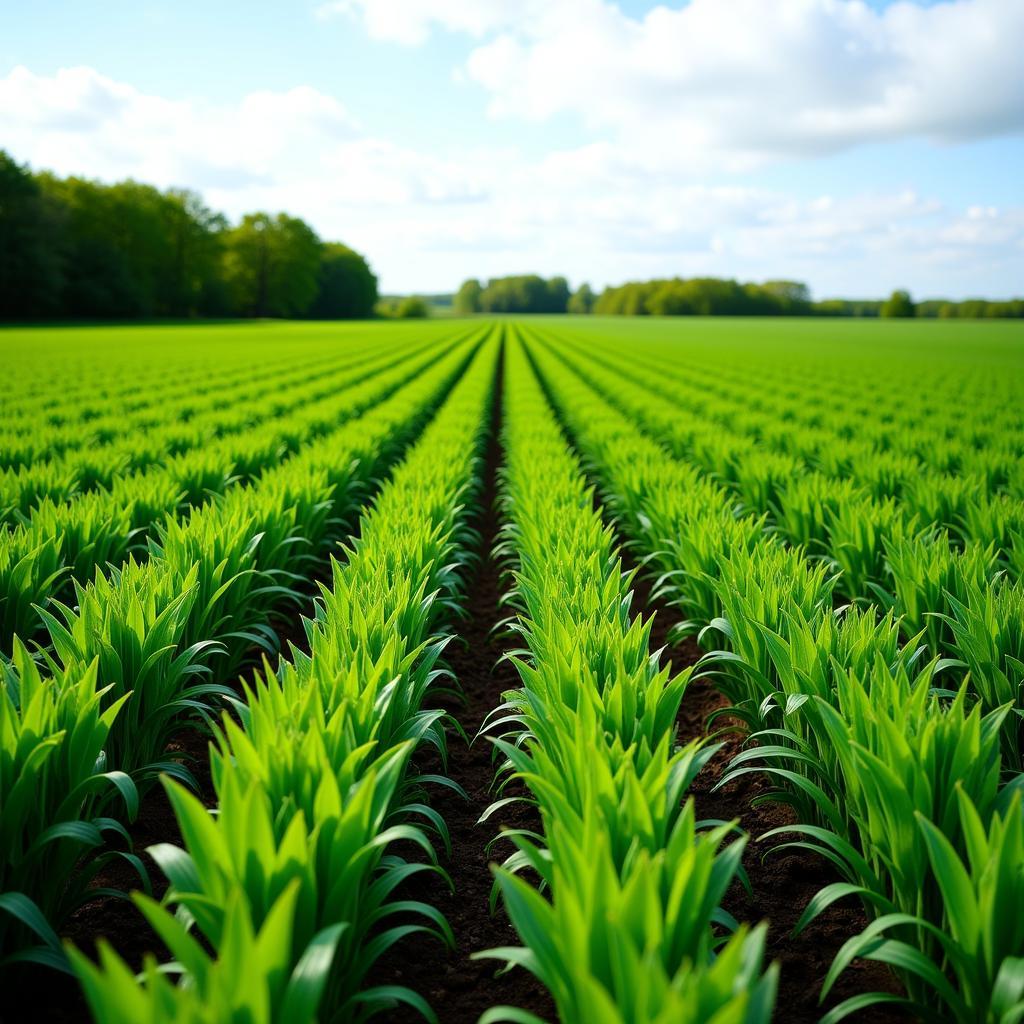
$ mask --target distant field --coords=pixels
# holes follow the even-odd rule
[[[0,350],[9,385],[0,414],[0,954],[12,1006],[27,998],[52,1021],[255,1020],[602,1021],[617,1024],[865,1020],[1018,1021],[1024,1013],[1024,809],[1024,324],[1014,322],[558,317],[359,323],[261,323],[2,329]]]

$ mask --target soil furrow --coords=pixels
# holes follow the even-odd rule
[[[899,992],[900,988],[892,974],[881,964],[860,960],[854,962],[840,978],[824,1004],[818,1004],[821,986],[836,953],[845,941],[865,928],[868,921],[859,903],[849,899],[831,907],[795,938],[790,933],[806,906],[818,890],[839,878],[826,860],[806,851],[795,850],[764,856],[780,839],[759,843],[758,838],[772,828],[794,823],[796,817],[786,805],[769,803],[753,807],[751,803],[772,789],[764,775],[750,774],[716,791],[715,787],[735,755],[744,747],[744,733],[730,730],[715,738],[723,745],[690,787],[701,819],[737,820],[750,839],[743,861],[749,877],[751,892],[736,882],[727,895],[724,906],[740,921],[754,924],[766,919],[769,925],[767,955],[780,963],[781,971],[775,1019],[790,1024],[815,1024],[826,1010],[851,996],[870,991]],[[703,652],[691,637],[677,644],[668,644],[669,627],[680,617],[662,601],[652,599],[650,582],[639,573],[634,580],[634,610],[654,615],[651,636],[652,649],[664,648],[663,659],[670,661],[676,671],[695,664]],[[678,719],[680,744],[708,735],[707,718],[729,703],[706,677],[688,685]],[[855,1018],[861,1024],[884,1024],[908,1019],[883,1007],[860,1012]],[[727,717],[715,720],[712,729],[728,730],[739,724]],[[628,555],[624,552],[624,565],[634,567]]]
[[[497,504],[497,478],[502,459],[500,439],[502,379],[500,362],[475,527],[482,539],[480,562],[472,570],[462,603],[468,616],[456,625],[457,636],[446,650],[446,662],[460,683],[465,702],[439,702],[456,718],[472,742],[469,746],[459,737],[450,733],[448,763],[443,772],[466,791],[469,801],[448,788],[432,787],[429,803],[443,816],[451,834],[452,856],[440,860],[452,878],[453,892],[435,873],[416,876],[400,891],[403,897],[423,900],[441,909],[452,927],[457,947],[449,951],[438,940],[416,935],[398,945],[373,973],[375,984],[403,984],[425,996],[443,1024],[475,1024],[482,1012],[495,1005],[507,1004],[524,1008],[547,1019],[555,1018],[550,995],[529,973],[518,969],[496,977],[499,961],[471,961],[472,953],[497,946],[521,944],[502,909],[490,914],[491,863],[503,860],[513,848],[510,842],[499,842],[488,852],[487,845],[502,828],[538,828],[538,819],[531,806],[512,805],[480,825],[477,820],[493,799],[494,765],[491,743],[477,734],[487,714],[501,702],[501,694],[521,684],[513,664],[501,658],[509,646],[491,630],[507,613],[498,606],[503,592],[501,568],[491,556],[501,522]],[[421,1016],[403,1007],[388,1013],[389,1024],[422,1022]],[[429,757],[417,757],[417,767],[425,772],[443,770]]]

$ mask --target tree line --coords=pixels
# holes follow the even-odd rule
[[[304,317],[330,319],[373,316],[378,282],[363,256],[343,244],[322,241],[306,222],[286,214],[250,213],[233,225],[193,191],[157,188],[130,180],[114,184],[29,170],[0,149],[0,318],[9,320],[189,317]]]
[[[464,282],[456,294],[453,303],[455,312],[459,314],[486,313],[566,313],[571,296],[567,280],[560,276],[547,279],[535,274],[491,278],[484,286],[476,279],[470,279]]]
[[[484,285],[477,279],[466,280],[454,297],[455,313],[559,313],[613,315],[785,316],[991,318],[1024,318],[1024,298],[1001,301],[970,299],[958,302],[936,299],[915,303],[908,292],[898,289],[886,300],[812,299],[807,285],[799,281],[773,280],[760,283],[742,283],[735,280],[710,277],[654,279],[607,287],[598,295],[585,282],[572,292],[563,276],[546,280],[537,275],[521,275],[491,279]]]

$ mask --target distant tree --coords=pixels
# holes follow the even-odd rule
[[[570,291],[567,280],[560,275],[547,280],[547,295],[545,304],[547,308],[542,312],[559,313],[566,313],[570,297]]]
[[[167,205],[165,209],[166,229],[172,247],[172,266],[169,284],[169,300],[167,312],[175,316],[189,316],[201,312],[206,301],[213,301],[213,294],[223,291],[221,276],[223,249],[222,239],[228,225],[224,215],[207,208],[200,195],[192,191],[171,189],[166,194]]]
[[[880,315],[884,318],[910,318],[915,316],[915,307],[910,295],[906,290],[895,290],[887,300],[881,306]]]
[[[280,213],[273,217],[265,213],[246,214],[239,225],[227,233],[225,241],[225,275],[237,306],[244,315],[285,317],[305,314],[318,294],[321,261],[321,242],[313,230],[303,220]]]
[[[364,257],[347,246],[337,243],[326,243],[321,249],[318,277],[318,293],[308,312],[308,316],[319,319],[337,319],[364,318],[372,316],[377,299],[377,280]]]
[[[602,314],[635,315],[798,315],[810,312],[812,308],[808,287],[800,282],[786,280],[741,284],[734,280],[705,277],[685,279],[679,277],[638,282],[628,282],[620,286],[606,288],[594,304],[594,312]],[[832,315],[839,315],[841,308],[833,306],[826,311]]]
[[[584,315],[593,313],[596,298],[589,284],[584,282],[576,290],[569,299],[567,306],[567,312],[571,314]]]
[[[481,301],[482,287],[478,279],[467,279],[460,287],[454,298],[454,311],[458,314],[467,315],[481,312]]]
[[[990,315],[989,304],[984,299],[965,299],[958,304],[958,314],[959,318],[978,319],[986,318]]]
[[[429,308],[425,300],[419,296],[406,296],[399,301],[395,315],[400,319],[426,318],[429,314]]]
[[[44,173],[36,178],[47,200],[60,212],[61,229],[60,252],[64,277],[61,313],[81,317],[140,317],[156,315],[171,266],[171,247],[162,236],[162,195],[155,189],[150,193],[133,181],[111,186],[76,177],[61,179]]]
[[[18,164],[4,151],[0,149],[0,318],[27,318],[58,313],[63,299],[64,276],[59,216],[28,169]]]
[[[755,287],[784,315],[797,315],[809,312],[811,301],[810,289],[804,282],[785,280],[771,280]]]
[[[538,275],[530,274],[490,279],[480,293],[479,300],[480,311],[492,313],[565,313],[570,295],[567,281],[562,276],[546,280]]]
[[[648,296],[645,301],[645,309],[649,314],[657,316],[685,315],[694,313],[690,298],[686,294],[684,282],[677,280],[661,282]]]

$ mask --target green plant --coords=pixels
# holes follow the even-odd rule
[[[136,895],[136,904],[176,959],[169,965],[160,965],[149,955],[139,976],[135,975],[105,941],[100,941],[98,966],[72,947],[68,952],[94,1018],[112,1024],[160,1024],[187,1021],[197,1024],[316,1024],[319,1018],[317,1011],[338,942],[345,930],[341,923],[322,930],[304,947],[295,948],[295,936],[291,929],[298,887],[295,883],[280,893],[260,926],[253,924],[243,895],[235,890],[228,896],[225,914],[223,952],[213,959],[191,934],[185,923],[145,896]],[[191,983],[175,985],[174,976],[186,972]]]
[[[106,812],[119,810],[131,821],[138,810],[138,794],[132,781],[123,771],[109,770],[105,746],[129,695],[114,698],[97,684],[97,661],[73,665],[46,675],[16,639],[11,663],[4,666],[0,694],[0,912],[0,965],[32,961],[66,970],[66,960],[55,931],[86,897],[86,886],[110,856],[124,856],[147,879],[141,863],[131,852],[109,852],[103,847],[109,835],[128,841],[127,831]]]

